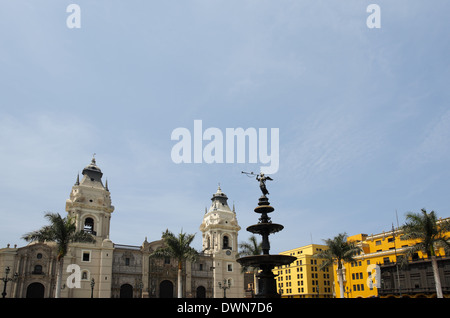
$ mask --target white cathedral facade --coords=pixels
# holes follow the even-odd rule
[[[91,163],[83,169],[81,182],[79,175],[66,202],[66,211],[69,216],[75,218],[77,230],[87,231],[95,237],[96,243],[72,243],[64,259],[61,298],[165,298],[176,297],[178,286],[178,268],[176,260],[154,258],[149,255],[164,244],[162,240],[147,242],[147,238],[140,246],[115,244],[109,239],[110,231],[110,222],[114,209],[107,183],[103,184],[102,178],[103,174],[93,158]],[[240,227],[237,221],[235,209],[228,206],[228,198],[220,188],[213,194],[210,208],[205,212],[200,228],[202,235],[202,250],[196,262],[184,261],[182,275],[182,293],[184,298],[220,298],[224,296],[224,286],[227,297],[238,298],[244,297],[244,276],[240,266],[236,261],[238,250],[238,234]],[[16,278],[7,284],[6,297],[22,298],[55,297],[55,291],[58,268],[55,244],[50,242],[44,243],[31,243],[23,247],[9,246],[0,249],[0,272],[9,267],[11,277],[17,272]],[[79,278],[78,284],[73,284],[75,275]]]

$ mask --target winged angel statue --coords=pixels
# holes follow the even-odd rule
[[[260,185],[260,188],[264,196],[268,195],[269,193],[266,186],[266,180],[274,180],[269,176],[265,176],[264,173],[261,173],[256,175],[256,180],[259,181]],[[246,176],[254,175],[254,173],[252,172],[246,172],[242,171],[242,173],[248,175]]]

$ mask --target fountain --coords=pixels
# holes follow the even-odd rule
[[[284,228],[283,225],[272,223],[271,219],[267,214],[274,211],[267,198],[268,192],[265,184],[266,180],[274,180],[262,173],[256,176],[256,178],[260,183],[260,188],[263,194],[259,199],[258,205],[253,211],[261,215],[258,223],[247,227],[247,231],[262,236],[262,255],[255,255],[247,256],[237,259],[237,262],[246,267],[256,267],[260,269],[260,272],[256,275],[258,278],[258,293],[254,296],[257,298],[277,298],[281,297],[277,291],[277,287],[275,278],[276,276],[272,271],[275,266],[280,266],[289,264],[295,261],[296,257],[285,255],[270,255],[269,252],[270,248],[269,235],[280,231]],[[253,173],[248,173],[242,172],[249,175],[253,175]]]

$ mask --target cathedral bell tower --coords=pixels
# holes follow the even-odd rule
[[[83,176],[81,182],[78,175],[77,180],[71,191],[70,198],[66,200],[66,210],[70,217],[75,217],[77,230],[84,230],[94,235],[96,239],[101,241],[109,237],[111,213],[114,211],[114,206],[111,205],[111,198],[106,180],[106,185],[104,186],[101,179],[103,175],[100,169],[96,164],[95,158],[92,158],[91,163],[83,169],[82,174]]]
[[[244,282],[243,275],[240,264],[236,262],[238,250],[238,231],[241,229],[237,221],[234,205],[232,211],[227,202],[228,198],[222,191],[219,184],[217,191],[211,199],[212,202],[210,208],[206,211],[201,225],[203,252],[207,255],[213,255],[214,298],[220,298],[224,297],[224,292],[223,287],[230,287],[226,291],[227,297],[236,298],[244,297]]]
[[[68,216],[75,219],[77,230],[91,233],[95,237],[96,243],[72,243],[64,260],[65,264],[76,264],[80,266],[81,274],[81,283],[80,288],[65,288],[62,292],[62,297],[85,298],[90,297],[91,293],[94,297],[105,298],[111,297],[112,265],[114,246],[109,238],[111,213],[115,210],[113,205],[112,207],[110,194],[107,183],[104,186],[102,180],[103,173],[97,165],[95,158],[92,158],[91,163],[83,169],[81,182],[78,175],[69,197],[66,201],[66,209]],[[90,284],[94,278],[95,284],[93,291]],[[64,275],[69,275],[69,273],[64,273]]]

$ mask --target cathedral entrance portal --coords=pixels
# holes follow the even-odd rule
[[[120,298],[133,298],[133,287],[129,284],[123,284],[120,288]]]
[[[206,298],[206,288],[202,286],[199,286],[196,290],[196,294],[197,298]]]
[[[160,283],[160,293],[159,297],[162,298],[173,298],[173,284],[171,281],[165,280]]]
[[[36,282],[29,285],[28,285],[26,293],[26,298],[44,298],[44,294],[45,288],[41,283]]]

